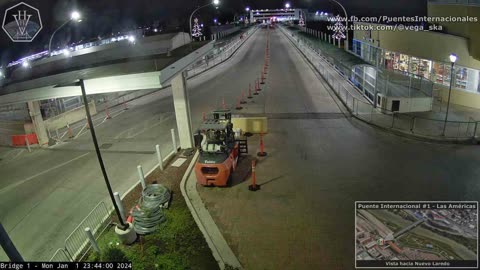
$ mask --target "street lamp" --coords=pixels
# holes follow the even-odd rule
[[[346,36],[344,49],[347,51],[348,51],[349,45],[349,39],[348,22],[348,16],[346,10],[342,4],[341,4],[336,0],[330,0],[330,1],[334,2],[340,6],[344,12],[345,17],[346,31]],[[329,13],[325,13],[326,17],[328,14]]]
[[[285,8],[289,9],[291,7],[290,3],[287,2],[285,5]]]
[[[81,22],[81,14],[77,11],[73,11],[71,14],[70,19],[65,22],[59,27],[54,31],[50,39],[49,44],[48,51],[50,55],[51,53],[51,46],[54,35],[63,27],[71,21]]]
[[[190,35],[193,41],[192,26],[192,20],[194,13],[203,8],[208,6],[213,5],[217,6],[221,3],[220,2],[219,0],[213,0],[213,1],[205,5],[201,6],[196,9],[191,13],[189,21],[190,31]]]
[[[451,55],[450,53],[449,59],[451,63],[451,74],[449,90],[448,98],[447,107],[444,124],[442,135],[443,136],[445,136],[445,134],[447,123],[449,111],[450,102],[451,96],[452,86],[454,78],[454,65],[458,58],[457,55],[452,53]]]

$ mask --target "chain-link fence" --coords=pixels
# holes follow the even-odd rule
[[[283,28],[281,28],[284,33],[290,40],[305,56],[309,60],[328,83],[343,103],[348,109],[351,115],[364,121],[375,125],[381,127],[395,130],[421,137],[444,140],[468,141],[476,138],[478,123],[472,119],[469,121],[445,121],[420,117],[409,114],[395,112],[379,108],[375,108],[373,104],[369,102],[364,90],[360,89],[357,84],[351,79],[352,73],[346,66],[336,61],[330,56],[324,55],[320,49],[312,45],[312,43]],[[398,79],[403,77],[396,76],[385,80],[398,85],[410,85],[413,91],[425,91],[432,96],[432,88],[429,82],[419,78],[415,78],[409,79],[407,83]]]

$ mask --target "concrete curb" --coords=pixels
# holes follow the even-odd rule
[[[181,191],[187,205],[194,219],[205,238],[209,247],[211,250],[214,257],[217,261],[221,270],[225,269],[227,265],[239,269],[243,269],[238,259],[233,252],[224,238],[210,214],[206,208],[197,191],[195,179],[192,174],[193,168],[199,156],[198,150],[189,165],[180,185]]]

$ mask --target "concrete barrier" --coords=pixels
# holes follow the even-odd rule
[[[253,134],[258,134],[262,133],[264,134],[268,133],[268,121],[267,117],[232,117],[232,122],[234,126],[234,128],[240,128],[245,134],[245,132],[249,132]]]
[[[81,106],[74,109],[48,119],[44,121],[46,126],[47,130],[54,131],[63,128],[67,126],[67,124],[72,124],[85,119],[86,115],[84,106]],[[90,111],[92,115],[98,114],[97,112],[95,104],[92,100],[89,105]]]
[[[0,120],[0,145],[6,145],[8,146],[12,145],[11,135],[25,134],[24,123],[24,121],[6,121]]]

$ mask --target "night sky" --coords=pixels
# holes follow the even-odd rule
[[[71,23],[61,30],[55,37],[55,41],[65,44],[107,35],[124,29],[147,25],[159,24],[166,31],[184,30],[188,32],[188,15],[199,5],[207,4],[209,0],[76,0],[24,0],[24,2],[39,9],[44,27],[32,43],[13,43],[2,29],[0,33],[0,65],[28,54],[41,51],[47,48],[50,34],[69,17],[70,12],[74,7],[81,11],[84,20],[78,24]],[[364,16],[375,16],[384,15],[391,16],[426,15],[427,0],[339,0],[345,7],[349,15]],[[220,22],[232,21],[234,13],[241,15],[246,6],[256,9],[275,8],[282,8],[286,1],[272,0],[221,0],[221,7],[217,11],[212,7],[205,8],[199,13],[199,17],[207,24],[214,18],[219,18]],[[293,0],[289,1],[294,8],[307,8],[311,11],[321,11],[338,13],[342,12],[336,5],[327,0]],[[2,22],[5,9],[22,1],[0,0],[0,6]]]

